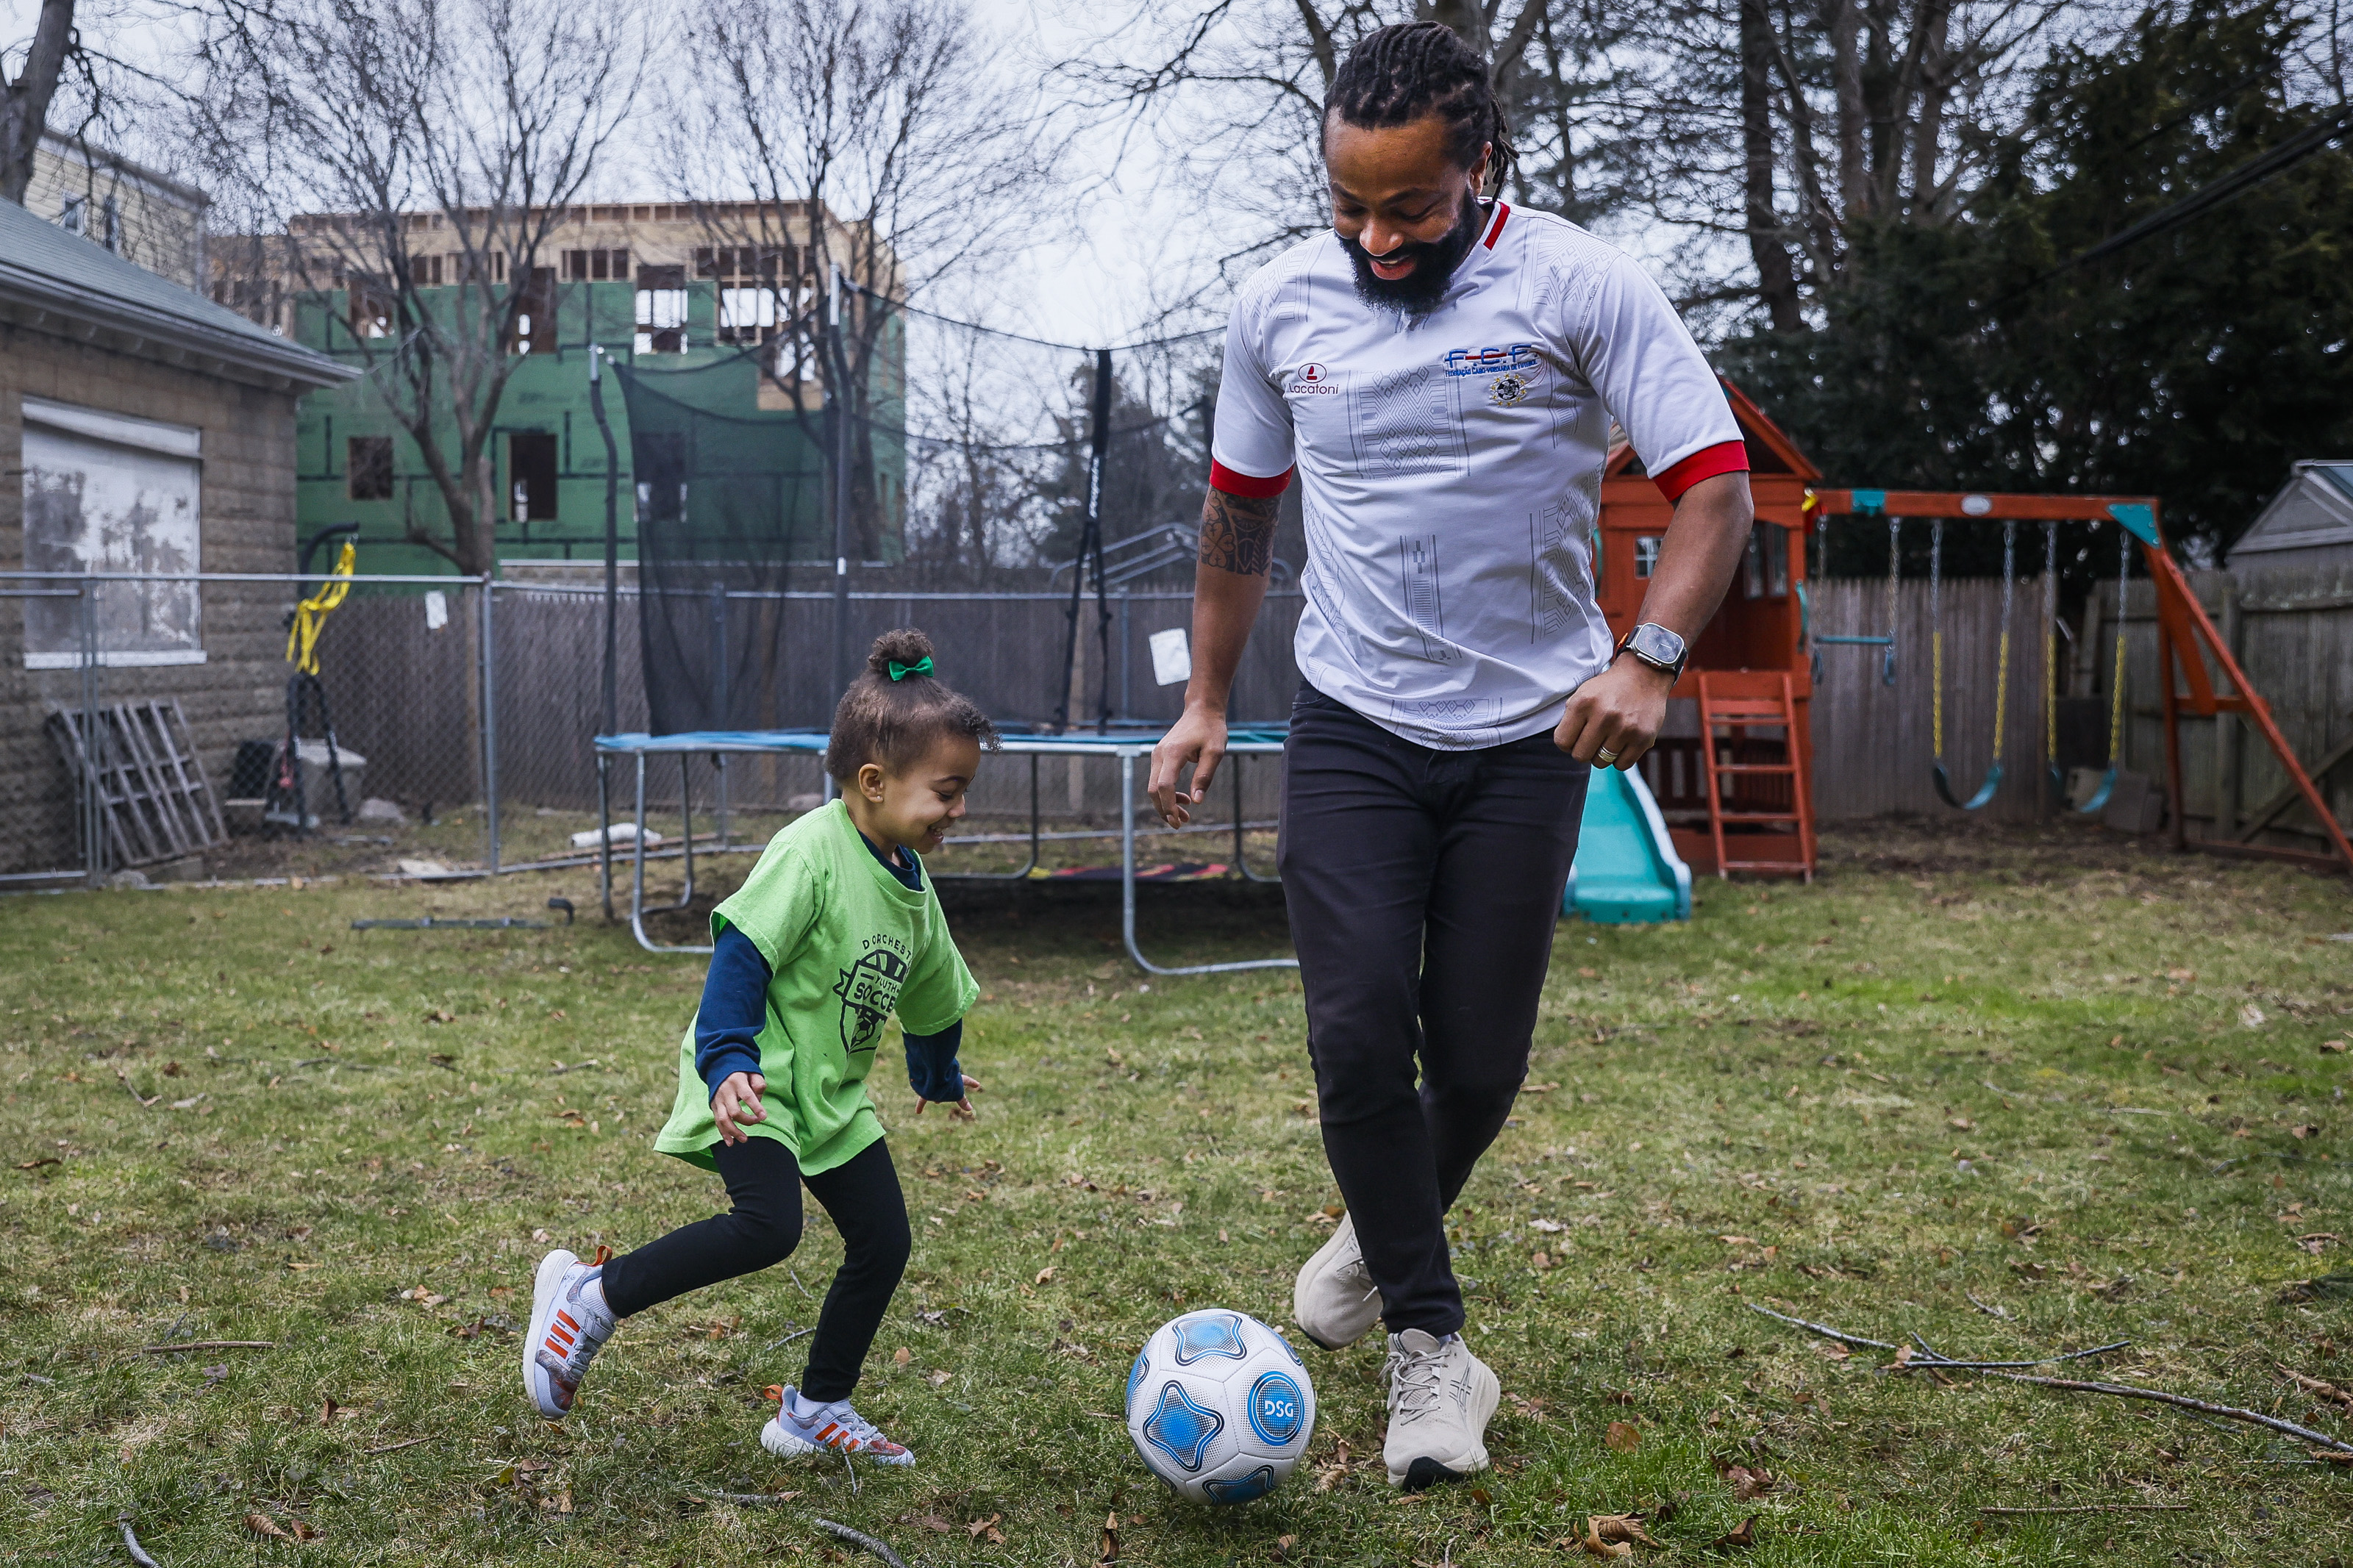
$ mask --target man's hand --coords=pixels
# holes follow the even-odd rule
[[[738,1072],[726,1077],[712,1099],[712,1110],[723,1142],[730,1145],[747,1141],[749,1134],[743,1128],[765,1121],[765,1113],[758,1097],[766,1085],[763,1074]]]
[[[1631,769],[1654,742],[1663,723],[1672,677],[1630,655],[1620,655],[1607,670],[1583,683],[1568,699],[1565,714],[1555,732],[1556,744],[1577,759],[1599,766]]]
[[[1676,504],[1636,621],[1656,623],[1694,642],[1715,613],[1748,540],[1754,515],[1746,472],[1743,471],[1714,475],[1689,487]],[[1622,650],[1606,670],[1585,682],[1571,695],[1555,736],[1557,746],[1580,760],[1609,768],[1631,769],[1657,740],[1674,680],[1669,674]]]
[[[1189,702],[1181,717],[1155,746],[1147,791],[1155,809],[1166,826],[1178,828],[1189,822],[1189,806],[1204,802],[1226,750],[1228,728],[1223,713]],[[1193,769],[1189,788],[1179,787],[1179,776],[1189,763]]]
[[[956,1102],[939,1102],[950,1104],[950,1116],[962,1120],[970,1121],[976,1119],[976,1111],[970,1100],[970,1094],[983,1090],[983,1086],[978,1080],[967,1075],[961,1075],[965,1096]],[[934,1102],[918,1097],[916,1113],[921,1116],[927,1105]]]

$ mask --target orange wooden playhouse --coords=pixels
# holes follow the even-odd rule
[[[1747,552],[1722,607],[1693,646],[1690,662],[1673,691],[1666,734],[1640,765],[1680,853],[1695,872],[1785,873],[1811,879],[1816,861],[1809,711],[1812,689],[1802,605],[1806,570],[1807,492],[1821,474],[1792,441],[1750,398],[1727,381],[1723,386],[1746,443],[1756,520]],[[1672,509],[1622,439],[1607,460],[1601,489],[1598,597],[1614,635],[1622,637],[1634,624]]]

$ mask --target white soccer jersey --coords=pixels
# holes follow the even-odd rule
[[[1662,292],[1631,259],[1568,222],[1499,204],[1435,310],[1411,318],[1365,302],[1340,240],[1328,230],[1267,264],[1244,286],[1230,317],[1214,431],[1212,484],[1231,494],[1279,494],[1295,464],[1302,484],[1308,555],[1294,654],[1313,686],[1406,739],[1434,749],[1462,750],[1503,744],[1556,726],[1568,693],[1609,664],[1612,640],[1595,597],[1589,550],[1613,416],[1671,500],[1700,479],[1748,467],[1739,430],[1715,377]]]

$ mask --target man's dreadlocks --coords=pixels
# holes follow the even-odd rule
[[[1507,121],[1486,65],[1451,28],[1433,21],[1386,26],[1366,36],[1350,50],[1334,82],[1325,110],[1348,125],[1370,129],[1401,126],[1435,113],[1449,128],[1449,152],[1457,164],[1467,171],[1477,163],[1482,145],[1493,147],[1486,195],[1499,195],[1516,165]]]

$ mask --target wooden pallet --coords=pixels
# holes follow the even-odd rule
[[[48,729],[85,802],[93,785],[104,816],[111,862],[130,868],[180,858],[220,845],[227,838],[225,823],[177,699],[113,704],[96,710],[95,727],[83,710],[62,710],[49,714]]]

